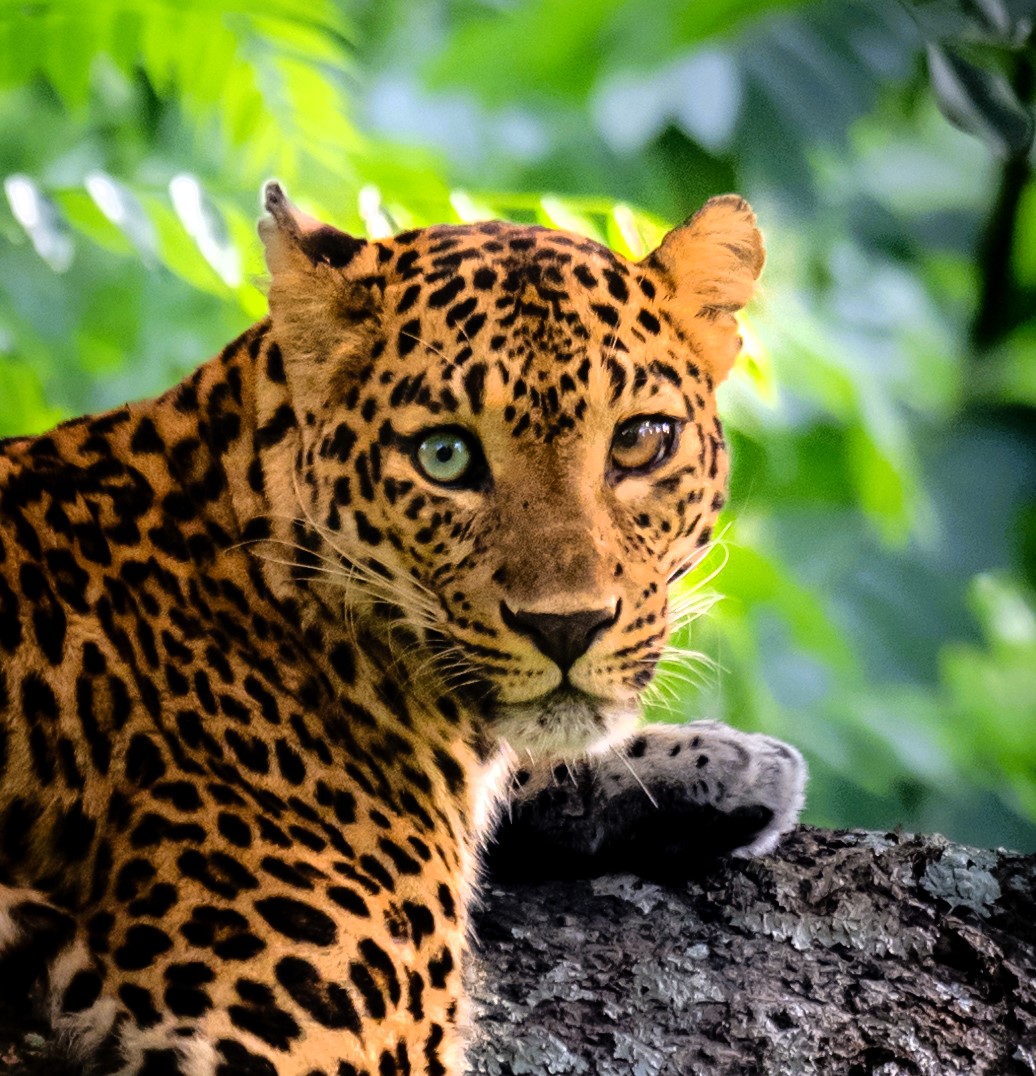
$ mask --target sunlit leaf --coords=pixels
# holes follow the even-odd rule
[[[586,214],[581,212],[564,199],[548,195],[541,199],[539,210],[540,222],[546,225],[570,231],[600,241],[604,238],[595,222]]]
[[[151,263],[155,254],[156,242],[153,228],[139,200],[125,185],[104,172],[92,171],[84,178],[87,192],[102,214],[126,236],[142,255],[146,263]]]
[[[4,179],[4,188],[12,214],[25,231],[39,256],[56,272],[64,272],[71,266],[74,253],[74,245],[71,233],[57,206],[41,189],[32,178],[23,174],[13,174]]]
[[[204,258],[228,287],[235,288],[242,282],[239,252],[230,241],[225,224],[216,206],[206,196],[198,179],[187,173],[180,173],[170,180],[169,191],[173,206],[188,235],[193,239]]]

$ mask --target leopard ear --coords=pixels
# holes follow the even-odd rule
[[[353,237],[302,212],[290,202],[279,184],[271,180],[264,187],[264,206],[270,216],[260,221],[258,230],[265,247],[267,264],[275,279],[281,271],[297,270],[320,265],[341,269],[351,264],[368,244],[364,240]]]
[[[258,224],[271,274],[268,297],[271,320],[288,364],[318,372],[324,378],[328,364],[337,365],[344,351],[356,343],[364,327],[375,323],[379,315],[382,291],[375,245],[351,236],[321,222],[297,209],[288,201],[280,185],[271,181],[264,189],[264,204],[270,215]]]
[[[722,195],[711,199],[687,221],[667,234],[658,248],[640,264],[660,272],[669,292],[664,301],[677,325],[688,333],[701,361],[716,383],[722,381],[730,371],[741,345],[734,314],[748,303],[765,259],[764,248],[753,211],[745,200],[735,195]]]

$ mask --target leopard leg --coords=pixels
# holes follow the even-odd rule
[[[712,720],[676,725],[650,725],[612,750],[574,762],[544,763],[517,771],[511,798],[487,852],[488,866],[499,877],[587,876],[625,870],[657,877],[692,875],[720,855],[756,856],[773,850],[780,836],[795,824],[803,804],[807,770],[798,750],[764,734],[742,732]]]
[[[53,1054],[65,1061],[81,1061],[97,1054],[112,1037],[117,1024],[118,1003],[103,996],[103,967],[87,945],[87,932],[74,914],[55,905],[42,893],[32,888],[1,886],[0,891],[0,976],[4,985],[4,995],[14,1006],[28,1005],[50,1021],[53,1032]]]

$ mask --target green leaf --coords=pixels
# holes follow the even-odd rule
[[[13,174],[4,179],[4,188],[11,211],[15,218],[24,229],[37,253],[55,272],[64,272],[71,266],[74,255],[74,242],[67,222],[54,202],[31,177],[23,174]]]
[[[981,68],[967,60],[951,46],[932,43],[927,46],[929,74],[937,102],[944,116],[957,127],[982,139],[993,152],[1002,157],[1024,156],[1032,144],[1034,123],[1032,114],[1019,100],[1008,80],[1001,74]]]
[[[1033,18],[1036,14],[1036,0],[904,0],[905,5],[915,18],[922,32],[928,40],[979,42],[997,44],[1020,44],[1030,31]]]

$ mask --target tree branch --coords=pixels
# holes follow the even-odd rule
[[[634,1076],[778,1074],[916,1074],[973,1076],[1036,1073],[1036,857],[966,848],[935,837],[802,829],[786,838],[776,856],[725,863],[703,880],[666,888],[625,875],[580,882],[489,886],[478,924],[482,954],[474,985],[477,1025],[471,1072],[491,1076],[532,1073]]]
[[[979,278],[979,300],[970,331],[971,340],[978,352],[988,351],[1021,320],[1034,312],[1014,312],[1015,306],[1022,297],[1012,274],[1011,260],[1022,196],[1033,174],[1028,154],[1011,156],[1002,164],[996,197],[978,242],[977,263]],[[1025,50],[1021,51],[1012,85],[1019,101],[1028,106],[1036,104],[1036,65]]]

